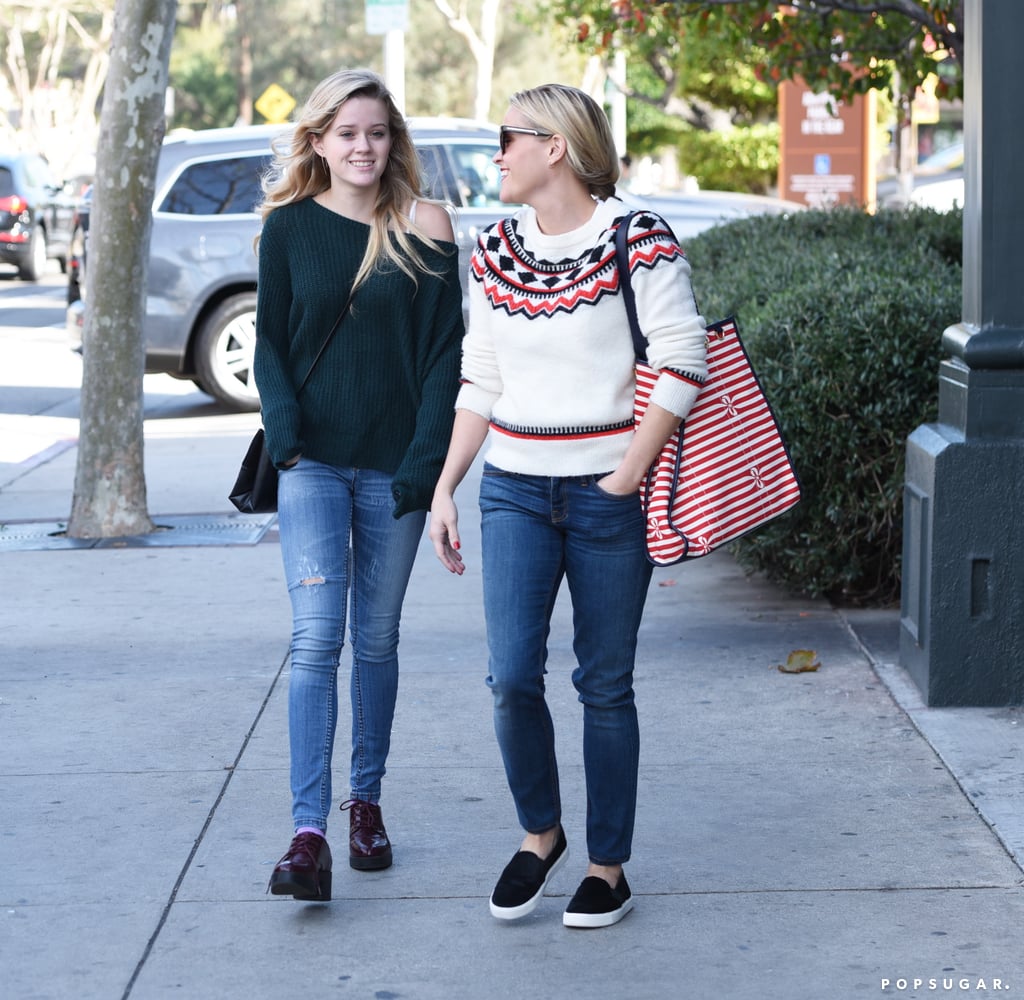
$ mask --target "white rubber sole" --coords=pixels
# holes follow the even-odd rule
[[[495,905],[492,897],[489,901],[490,914],[497,919],[509,921],[519,919],[533,912],[539,904],[547,886],[553,876],[563,867],[569,856],[569,850],[567,846],[562,854],[548,872],[543,883],[533,897],[516,907],[501,908]]]
[[[571,912],[566,911],[563,915],[563,925],[572,928],[597,928],[610,926],[620,921],[634,907],[634,901],[631,896],[618,909],[605,913],[594,914]]]

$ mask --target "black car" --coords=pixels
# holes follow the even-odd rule
[[[73,193],[55,179],[46,159],[31,153],[0,153],[0,262],[15,266],[22,280],[37,281],[45,270],[47,261],[52,258],[58,261],[62,271],[66,270],[70,249],[71,230],[75,204]]]

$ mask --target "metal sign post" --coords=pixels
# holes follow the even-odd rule
[[[366,0],[366,33],[384,35],[384,78],[400,111],[405,112],[405,79],[404,36],[408,26],[408,0]]]

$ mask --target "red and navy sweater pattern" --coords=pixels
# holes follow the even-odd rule
[[[508,218],[491,226],[481,234],[471,265],[471,277],[482,284],[487,300],[493,309],[532,320],[561,312],[570,314],[582,308],[595,305],[608,295],[618,295],[620,284],[615,248],[615,236],[621,218],[605,231],[600,242],[580,258],[553,262],[541,261],[531,255],[521,242],[516,219]],[[628,244],[631,274],[642,268],[652,268],[661,260],[671,260],[684,254],[673,233],[658,215],[641,212],[633,216]],[[492,419],[491,426],[502,434],[527,439],[583,439],[621,433],[634,427],[632,419],[614,424],[594,427],[547,428],[512,425]],[[663,372],[688,383],[702,385],[704,380],[700,375],[666,367]]]
[[[471,278],[483,283],[485,294],[492,308],[532,319],[560,312],[572,313],[581,307],[597,304],[606,294],[618,295],[619,280],[615,251],[615,235],[620,220],[606,230],[601,241],[579,259],[554,262],[541,261],[531,255],[521,242],[516,219],[508,218],[492,225],[481,234],[471,265]],[[683,254],[677,241],[662,219],[651,213],[637,213],[633,218],[628,243],[631,274],[641,267],[653,267],[659,259],[672,259]]]

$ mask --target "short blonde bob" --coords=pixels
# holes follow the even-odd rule
[[[559,84],[544,84],[512,95],[508,103],[523,114],[533,127],[541,131],[562,136],[566,142],[568,163],[576,177],[587,186],[593,196],[603,199],[613,196],[619,175],[619,159],[608,118],[598,103],[586,93],[576,88]]]
[[[312,136],[321,135],[327,131],[345,102],[355,97],[366,97],[382,101],[387,111],[391,143],[388,161],[382,175],[366,252],[353,284],[353,290],[366,280],[379,261],[393,263],[415,280],[418,274],[434,274],[408,234],[414,225],[408,214],[414,200],[422,200],[420,165],[407,123],[381,77],[370,69],[343,69],[324,79],[314,89],[293,128],[274,143],[274,161],[263,181],[264,199],[258,210],[264,220],[276,209],[323,192],[330,187],[330,175],[312,144]],[[455,252],[452,248],[443,246],[417,229],[420,239],[439,252]]]

